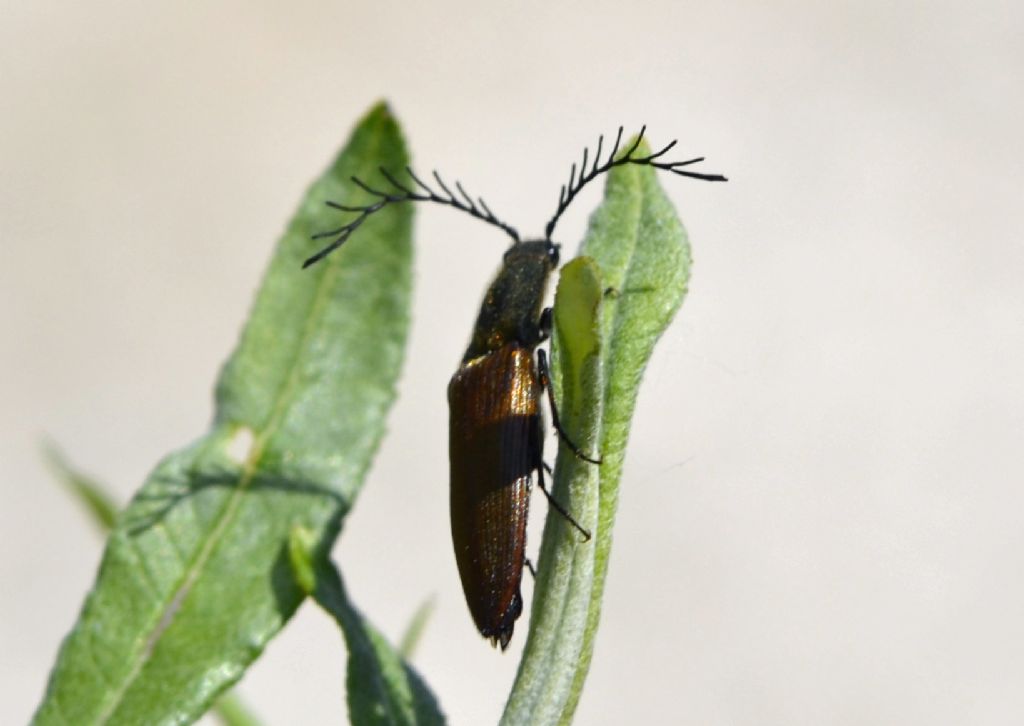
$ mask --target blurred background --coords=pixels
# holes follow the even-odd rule
[[[0,476],[4,504],[0,511],[0,723],[25,723],[39,701],[59,643],[74,622],[101,555],[101,539],[80,507],[57,485],[39,455],[45,435],[125,502],[161,456],[199,436],[209,426],[213,378],[235,342],[274,242],[308,183],[322,170],[369,104],[386,97],[405,127],[417,166],[457,177],[524,233],[540,234],[572,160],[601,133],[647,124],[653,145],[679,137],[679,157],[707,155],[706,170],[727,173],[727,186],[662,179],[690,232],[695,260],[690,296],[656,352],[642,388],[627,461],[601,630],[578,724],[1005,724],[1024,713],[1024,463],[1024,278],[1022,133],[1024,126],[1024,5],[1009,2],[557,3],[336,3],[8,2],[0,26]],[[418,208],[415,316],[400,394],[383,447],[335,552],[354,600],[393,639],[430,594],[438,605],[415,660],[455,725],[494,723],[512,681],[523,637],[503,656],[475,634],[462,598],[448,536],[445,386],[464,349],[479,300],[506,243],[501,233],[444,208]],[[343,642],[330,620],[307,604],[244,678],[239,691],[270,725],[343,722]],[[601,193],[595,185],[559,225],[559,240],[573,250]]]

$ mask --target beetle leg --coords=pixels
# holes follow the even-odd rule
[[[546,497],[550,505],[557,511],[574,527],[584,536],[584,542],[591,540],[591,533],[580,525],[564,507],[553,496],[548,490],[545,484],[543,471],[546,465],[541,459],[538,450],[538,463],[534,465],[538,475],[538,481],[539,487]]]
[[[530,573],[533,578],[536,579],[536,570],[530,559],[528,557],[524,557],[524,564]]]
[[[587,456],[572,442],[561,426],[550,382],[548,363],[546,354],[543,349],[537,349],[538,359],[539,375],[542,387],[546,389],[552,416],[552,425],[568,448],[574,453],[576,457],[593,464],[599,465],[603,462],[600,457],[595,459]]]

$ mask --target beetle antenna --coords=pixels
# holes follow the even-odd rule
[[[670,162],[660,161],[662,157],[677,144],[675,140],[656,152],[646,155],[636,155],[646,130],[644,126],[626,151],[619,155],[619,151],[622,139],[623,127],[619,126],[614,145],[605,162],[601,164],[601,151],[603,143],[603,136],[599,136],[596,152],[590,169],[587,168],[589,150],[585,147],[577,178],[577,165],[573,163],[568,185],[562,187],[556,212],[545,227],[545,237],[550,240],[558,220],[582,188],[593,179],[617,166],[629,164],[648,166],[682,176],[708,181],[727,181],[726,176],[689,171],[681,168],[703,161],[703,157],[682,161]]]
[[[382,167],[379,171],[389,185],[384,191],[371,186],[355,176],[350,178],[353,183],[377,200],[365,205],[346,205],[329,201],[325,204],[341,211],[358,213],[357,217],[343,226],[313,235],[313,239],[333,238],[329,244],[303,262],[303,269],[314,264],[344,244],[369,216],[389,205],[402,202],[429,201],[451,206],[487,223],[498,227],[507,233],[516,242],[520,241],[517,230],[496,217],[481,197],[473,199],[458,181],[455,182],[456,196],[435,170],[432,175],[440,189],[440,193],[419,178],[409,167],[404,167],[416,187],[401,182],[391,173]]]

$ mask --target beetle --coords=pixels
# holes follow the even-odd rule
[[[544,482],[543,439],[540,397],[547,390],[553,428],[574,455],[597,466],[601,461],[580,451],[562,428],[551,389],[546,352],[539,346],[550,336],[551,310],[543,305],[549,279],[559,262],[559,245],[551,241],[556,224],[580,190],[593,179],[622,164],[641,165],[704,181],[727,181],[724,176],[690,171],[684,167],[703,161],[703,157],[674,162],[660,160],[677,142],[673,141],[656,153],[637,155],[646,127],[642,129],[628,149],[619,155],[623,129],[619,128],[613,148],[602,163],[602,135],[590,166],[585,148],[579,168],[573,163],[568,184],[561,188],[558,205],[541,239],[522,240],[516,230],[497,218],[481,197],[474,200],[457,181],[454,194],[435,170],[433,177],[441,191],[437,191],[406,168],[413,187],[382,167],[379,171],[391,188],[382,191],[353,176],[352,182],[376,199],[362,207],[326,202],[330,207],[359,215],[341,227],[314,235],[314,239],[333,238],[331,242],[304,262],[303,267],[314,264],[342,245],[370,215],[394,203],[428,201],[451,206],[501,229],[513,239],[498,272],[486,293],[467,349],[448,386],[451,531],[457,564],[466,601],[479,633],[506,650],[522,608],[521,583],[525,559],[526,528],[533,474],[551,504],[589,541],[590,535],[549,493]]]

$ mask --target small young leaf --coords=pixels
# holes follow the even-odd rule
[[[350,602],[339,573],[323,549],[317,549],[316,538],[306,529],[298,527],[293,530],[289,545],[290,560],[299,586],[336,620],[344,636],[349,654],[346,686],[350,722],[355,726],[421,726],[446,723],[436,700],[420,677],[402,658],[379,632],[369,624]]]
[[[600,270],[600,283],[609,290],[596,310],[601,334],[596,336],[598,364],[589,363],[579,340],[580,317],[558,313],[571,300],[577,310],[585,297],[579,294],[556,298],[553,352],[562,363],[553,368],[562,413],[569,411],[574,423],[565,427],[585,451],[592,451],[589,440],[599,431],[601,467],[581,462],[562,446],[556,465],[555,494],[586,528],[593,524],[594,539],[582,544],[557,512],[549,511],[542,544],[528,640],[502,724],[550,724],[571,722],[589,667],[599,618],[623,461],[640,378],[656,341],[672,319],[685,294],[690,265],[689,245],[683,226],[658,183],[654,169],[626,164],[609,172],[603,203],[592,216],[580,254],[590,256]],[[637,154],[650,153],[643,144]]]
[[[275,251],[244,332],[217,385],[215,422],[209,434],[160,463],[120,518],[108,542],[95,585],[72,632],[64,641],[35,721],[39,724],[174,724],[193,721],[240,676],[294,612],[303,597],[288,565],[287,538],[294,524],[305,525],[325,548],[332,542],[355,497],[383,433],[384,417],[393,399],[408,325],[411,276],[411,205],[393,205],[368,220],[357,237],[321,263],[304,272],[300,263],[320,246],[310,235],[337,226],[339,213],[324,206],[327,199],[351,205],[366,203],[370,197],[350,181],[352,175],[373,180],[379,167],[403,169],[408,159],[397,122],[383,103],[364,116],[341,154],[309,191]]]

